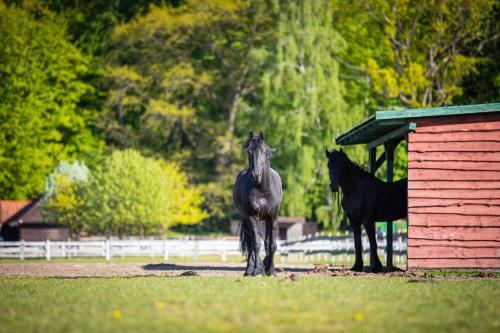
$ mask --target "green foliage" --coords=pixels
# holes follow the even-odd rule
[[[387,98],[398,99],[405,107],[419,107],[447,105],[463,93],[461,85],[464,78],[475,71],[478,60],[477,54],[490,42],[498,38],[497,31],[491,31],[490,26],[498,26],[493,13],[493,0],[467,1],[457,1],[451,0],[441,1],[387,0],[383,1],[359,0],[353,6],[360,14],[356,16],[360,23],[370,28],[371,36],[365,36],[376,41],[385,41],[378,46],[384,51],[375,53],[371,56],[368,51],[364,66],[371,79],[370,85],[375,92]]]
[[[364,114],[360,108],[349,108],[343,98],[345,91],[339,78],[339,64],[336,59],[343,51],[346,43],[332,27],[332,7],[329,1],[291,1],[278,4],[275,9],[277,17],[277,36],[272,64],[262,77],[263,102],[255,121],[265,129],[266,139],[270,145],[278,149],[272,165],[281,175],[285,188],[281,214],[296,216],[316,216],[325,226],[332,222],[327,216],[335,217],[338,223],[340,216],[325,211],[331,211],[332,206],[328,201],[328,174],[324,152],[326,146],[332,146],[332,140],[341,132],[361,120]]]
[[[89,59],[85,57],[68,41],[64,27],[64,22],[48,12],[30,8],[26,9],[7,6],[0,1],[0,179],[0,197],[7,199],[21,199],[37,197],[43,190],[45,177],[52,171],[58,161],[80,155],[90,150],[99,149],[100,143],[93,135],[90,129],[96,113],[78,105],[83,95],[93,88],[81,79],[87,71]]]
[[[47,216],[58,222],[69,226],[74,236],[83,232],[90,234],[101,234],[119,236],[130,234],[139,235],[165,233],[173,225],[198,223],[208,216],[200,207],[204,199],[197,188],[189,185],[185,174],[180,171],[176,165],[159,161],[141,156],[138,152],[131,150],[125,151],[116,151],[89,175],[88,180],[70,175],[65,164],[61,164],[49,178],[52,190],[48,192],[44,210]],[[74,171],[80,167],[76,164],[72,165]]]
[[[80,231],[84,229],[85,224],[82,217],[83,207],[83,201],[79,196],[78,189],[85,185],[88,179],[89,174],[89,170],[84,163],[77,161],[70,163],[66,161],[60,161],[52,173],[47,177],[45,189],[45,196],[42,208],[43,210],[44,219],[48,221],[55,222],[68,226],[73,237],[78,237]]]
[[[283,175],[284,199],[281,214],[306,216],[318,220],[324,227],[335,228],[341,219],[329,190],[324,147],[333,148],[333,139],[375,110],[394,108],[487,102],[499,100],[500,86],[499,56],[500,6],[498,0],[459,1],[373,0],[320,0],[316,1],[250,0],[137,0],[96,1],[61,0],[5,1],[0,7],[0,197],[14,199],[34,198],[42,192],[44,180],[60,160],[84,160],[91,170],[104,172],[103,165],[110,163],[103,151],[132,148],[147,156],[173,162],[177,166],[166,173],[184,175],[175,182],[196,182],[204,195],[187,195],[183,213],[171,219],[185,222],[199,220],[189,207],[201,207],[211,216],[204,229],[224,229],[235,213],[231,198],[231,190],[235,175],[246,163],[241,145],[249,130],[264,130],[268,144],[278,149],[271,165]],[[52,177],[52,183],[62,185],[51,190],[52,203],[68,211],[53,218],[61,221],[79,206],[83,211],[88,203],[79,201],[80,187],[61,168]],[[405,177],[406,153],[402,145],[396,152],[395,178]],[[366,165],[367,152],[360,146],[345,149],[349,156],[362,165]],[[75,229],[81,229],[80,215],[74,215]],[[383,167],[376,175],[386,178]],[[103,137],[107,145],[103,146],[96,133]],[[149,233],[155,228],[143,225]]]
[[[204,193],[209,200],[207,207],[212,215],[220,221],[227,221],[234,212],[231,200],[231,186],[237,171],[243,167],[243,158],[239,140],[235,135],[240,123],[240,105],[256,90],[264,64],[268,56],[264,47],[269,36],[268,23],[269,19],[254,1],[209,1],[191,0],[178,7],[166,6],[152,6],[147,14],[137,16],[134,20],[117,26],[113,33],[112,40],[113,49],[108,55],[110,66],[106,79],[109,89],[108,98],[102,114],[101,129],[113,146],[124,147],[134,147],[149,154],[177,161],[196,179],[204,183]]]

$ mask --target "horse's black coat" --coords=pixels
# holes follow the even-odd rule
[[[233,190],[233,201],[241,218],[240,245],[243,252],[247,257],[247,267],[244,275],[274,275],[274,266],[273,259],[277,246],[276,239],[278,231],[277,219],[282,197],[282,182],[277,172],[270,167],[269,159],[272,152],[264,142],[264,134],[255,135],[251,131],[249,137],[244,147],[248,154],[249,167],[239,172]],[[260,226],[261,220],[265,221],[265,245],[266,257],[262,263],[259,255],[262,233]]]
[[[363,267],[361,235],[361,225],[364,225],[370,242],[371,263],[371,271],[380,272],[383,268],[377,254],[377,247],[375,233],[375,221],[393,221],[407,216],[407,179],[389,183],[381,181],[355,164],[341,151],[329,151],[324,149],[327,157],[330,179],[330,188],[332,192],[337,192],[340,186],[343,196],[341,205],[350,222],[354,234],[356,258],[352,271],[362,271]]]

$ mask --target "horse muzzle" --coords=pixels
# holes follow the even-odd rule
[[[250,172],[250,178],[253,183],[258,184],[261,182],[262,176],[261,174],[257,174],[252,172],[251,174]]]

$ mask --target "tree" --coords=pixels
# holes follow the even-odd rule
[[[262,77],[262,104],[253,120],[266,129],[266,139],[270,145],[277,148],[276,157],[272,163],[281,175],[285,188],[281,214],[318,217],[325,226],[333,222],[328,220],[335,216],[324,211],[332,212],[333,206],[329,201],[328,176],[324,154],[324,146],[331,146],[335,137],[361,119],[365,115],[360,107],[349,108],[343,98],[345,92],[339,78],[339,64],[336,59],[343,51],[346,41],[332,28],[333,9],[330,1],[289,1],[276,3],[273,9],[276,16],[277,34],[276,43],[271,51],[273,55],[272,64]]]
[[[109,56],[113,65],[123,67],[144,78],[141,118],[141,128],[146,128],[144,140],[151,146],[167,153],[191,146],[194,150],[213,150],[216,154],[209,156],[220,163],[223,170],[232,162],[234,134],[239,103],[255,90],[254,83],[259,75],[259,67],[255,64],[263,61],[261,53],[255,51],[267,38],[266,21],[260,6],[254,1],[208,1],[192,0],[177,8],[169,6],[152,7],[148,13],[117,27],[113,34],[113,50]],[[110,89],[111,95],[116,95],[127,83],[122,83]],[[110,119],[120,119],[112,108],[107,108],[106,113],[112,112]],[[199,131],[201,121],[205,127],[210,127],[210,131]],[[152,141],[151,132],[158,138]],[[128,110],[127,106],[121,105],[122,109]],[[126,121],[120,128],[128,126]],[[169,141],[167,145],[158,143]]]
[[[211,200],[207,207],[221,220],[227,221],[234,210],[231,201],[231,185],[237,172],[244,160],[237,137],[240,111],[246,99],[252,99],[269,55],[263,45],[267,45],[270,33],[269,17],[265,14],[259,1],[211,1],[191,0],[178,7],[168,6],[152,6],[149,12],[129,22],[117,26],[112,35],[112,49],[108,55],[110,66],[106,76],[108,91],[108,98],[102,113],[101,129],[111,145],[123,148],[132,147],[152,156],[160,156],[178,161],[192,178],[204,184],[206,196]]]
[[[64,27],[66,23],[46,10],[10,7],[0,1],[0,180],[0,198],[21,199],[37,197],[43,190],[45,178],[53,169],[58,161],[82,155],[91,150],[99,150],[101,145],[99,140],[92,134],[91,125],[95,117],[95,112],[79,105],[81,98],[93,88],[81,79],[87,71],[89,59],[82,55],[79,50],[69,42]]]
[[[114,151],[111,156],[89,174],[87,181],[68,174],[66,165],[62,163],[48,179],[49,189],[44,211],[57,222],[67,225],[77,235],[82,232],[89,234],[103,234],[110,236],[157,234],[165,235],[170,227],[179,224],[192,224],[201,222],[207,215],[200,207],[203,201],[199,189],[188,184],[186,175],[180,171],[176,165],[144,157],[134,150]],[[75,172],[80,166],[73,164],[71,174],[83,174]]]
[[[83,202],[78,195],[78,189],[82,187],[88,180],[89,174],[89,170],[84,162],[76,161],[70,163],[64,160],[59,162],[54,171],[47,177],[44,196],[43,207],[43,214],[45,220],[56,222],[68,226],[71,233],[72,237],[77,237],[85,226],[82,216]]]
[[[493,0],[463,1],[450,0],[440,1],[419,1],[411,0],[397,1],[391,0],[383,1],[361,0],[360,4],[368,14],[370,27],[375,34],[382,34],[386,42],[380,46],[390,52],[382,57],[367,59],[366,68],[370,75],[373,89],[387,98],[396,98],[406,107],[416,107],[437,106],[450,104],[454,98],[461,95],[463,91],[461,85],[464,78],[475,71],[480,53],[486,45],[500,38],[498,30],[498,21],[493,14]]]

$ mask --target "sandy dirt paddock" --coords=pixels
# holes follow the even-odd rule
[[[0,264],[0,276],[34,276],[57,277],[112,277],[119,276],[123,277],[138,276],[178,276],[187,272],[195,272],[191,275],[210,276],[242,276],[245,269],[245,263],[197,262],[166,264],[116,263],[55,263],[6,263]],[[278,275],[294,274],[298,275],[311,274],[327,275],[331,274],[327,266],[321,266],[321,269],[312,265],[278,265]]]
[[[191,275],[204,276],[230,276],[239,277],[244,275],[245,263],[198,262],[150,264],[144,263],[76,263],[44,262],[40,263],[0,263],[0,276],[27,276],[50,277],[123,277],[146,276],[187,276]],[[390,273],[373,274],[368,272],[368,267],[365,267],[365,272],[350,272],[346,266],[334,266],[306,264],[298,265],[283,264],[277,265],[276,275],[281,278],[287,278],[296,279],[309,276],[318,277],[353,276],[403,277],[422,279],[445,278],[491,278],[498,279],[499,275],[491,272],[479,272],[467,276],[448,274],[444,276],[434,276],[425,272],[417,271],[398,271]]]

